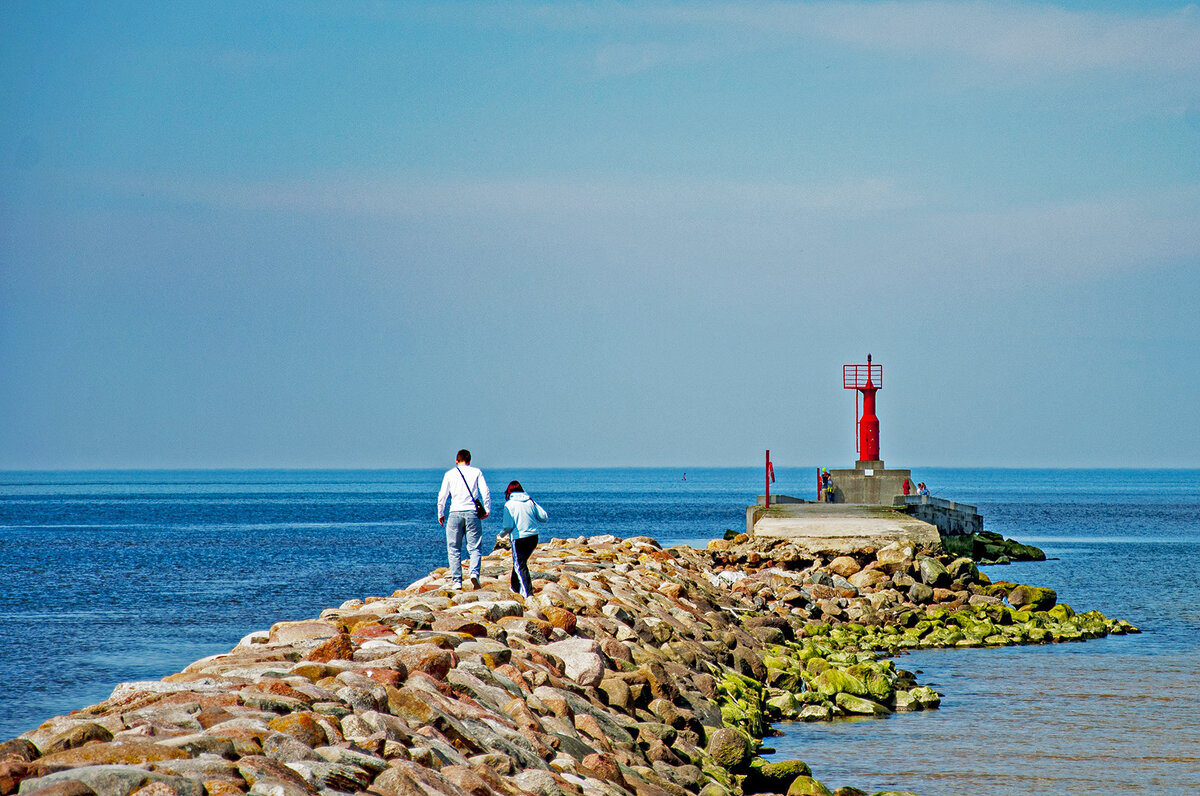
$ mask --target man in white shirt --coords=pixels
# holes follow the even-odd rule
[[[469,575],[472,588],[477,590],[480,586],[481,562],[482,519],[490,514],[490,492],[481,470],[470,465],[471,455],[470,450],[462,449],[457,452],[456,465],[444,474],[438,496],[438,522],[445,527],[450,575],[453,588],[462,589],[461,548],[465,537],[469,560]],[[476,510],[476,500],[480,501],[484,510],[481,517]]]

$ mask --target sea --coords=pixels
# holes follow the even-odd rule
[[[987,529],[1043,548],[1050,560],[982,568],[990,577],[1052,587],[1063,603],[1133,622],[1143,633],[1060,645],[912,652],[896,661],[943,695],[940,710],[876,719],[777,724],[766,757],[804,760],[830,789],[850,784],[869,792],[899,788],[927,796],[1037,794],[1200,794],[1200,470],[931,469],[913,468],[936,496],[978,506]],[[0,472],[0,741],[36,727],[44,719],[104,700],[119,682],[161,678],[204,656],[227,651],[246,635],[281,620],[307,618],[349,599],[390,594],[444,564],[445,544],[433,505],[443,470],[345,471],[269,470]],[[550,513],[549,536],[652,536],[663,545],[698,545],[744,527],[745,509],[763,489],[761,468],[490,469],[481,463],[495,493],[515,477]],[[812,498],[815,467],[777,468],[773,492]],[[499,531],[498,513],[485,522],[485,541]]]

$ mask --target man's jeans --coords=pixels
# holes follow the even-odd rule
[[[449,568],[451,580],[456,584],[461,584],[462,578],[461,564],[462,560],[461,549],[465,535],[467,549],[469,556],[469,569],[470,577],[479,578],[481,571],[481,521],[472,509],[471,511],[453,511],[449,513],[445,526]]]

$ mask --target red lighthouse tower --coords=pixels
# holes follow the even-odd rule
[[[867,364],[847,364],[843,366],[843,375],[844,389],[855,389],[862,395],[862,407],[860,415],[858,401],[856,396],[856,425],[857,449],[859,456],[858,467],[884,468],[880,458],[879,435],[879,420],[875,412],[877,391],[882,388],[882,366],[871,364],[872,357],[868,353]]]
[[[843,366],[843,388],[861,394],[861,407],[856,395],[856,444],[858,456],[854,469],[836,469],[830,471],[833,489],[833,502],[892,506],[896,498],[907,494],[905,483],[911,488],[911,471],[906,469],[887,470],[880,456],[880,422],[876,412],[876,394],[883,385],[882,365],[872,364],[872,357],[868,354],[866,364],[847,364]]]

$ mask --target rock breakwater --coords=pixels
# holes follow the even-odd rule
[[[981,646],[1075,640],[1135,629],[1092,612],[1077,615],[1048,589],[988,581],[970,559],[938,557],[899,543],[829,560],[811,559],[789,545],[749,539],[716,540],[705,550],[660,547],[653,539],[602,536],[545,543],[531,559],[536,594],[525,601],[509,592],[506,554],[487,556],[480,590],[452,591],[444,568],[389,596],[351,600],[308,620],[282,622],[246,637],[230,652],[205,658],[159,681],[123,683],[103,702],[54,719],[0,746],[0,794],[58,796],[338,796],[342,794],[478,796],[656,796],[831,793],[800,760],[768,764],[758,753],[772,721],[787,718],[818,720],[937,708],[940,696],[888,658],[903,649],[928,646]]]

